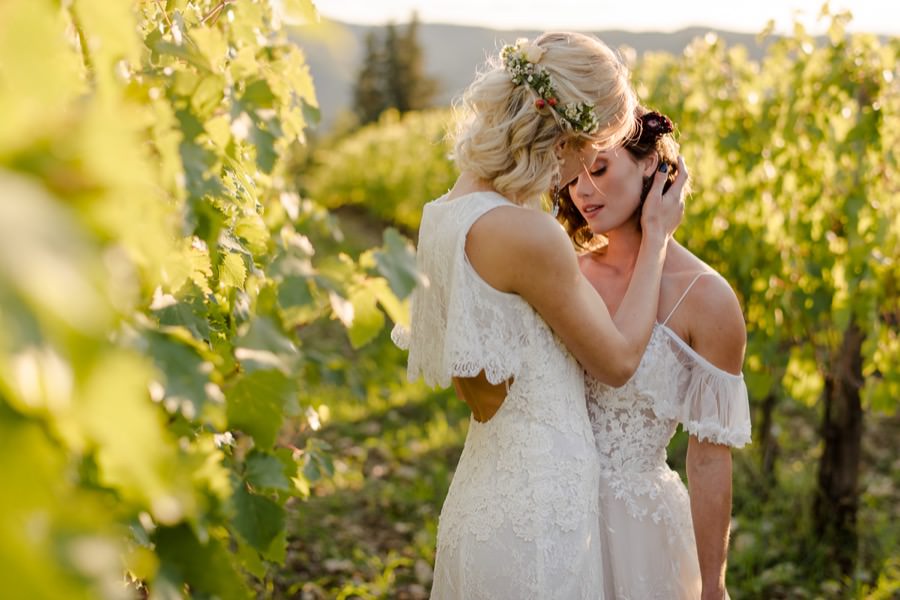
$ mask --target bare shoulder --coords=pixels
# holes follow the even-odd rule
[[[531,276],[543,276],[555,269],[577,270],[576,257],[566,234],[557,222],[547,214],[537,210],[511,205],[496,208],[481,216],[470,228],[466,243],[466,251],[469,261],[482,278],[500,291],[518,293]]]
[[[737,296],[731,286],[720,274],[691,254],[695,262],[695,274],[705,274],[698,279],[685,300],[685,317],[691,345],[697,352],[718,368],[736,374],[741,372],[746,344],[746,327],[741,307]]]

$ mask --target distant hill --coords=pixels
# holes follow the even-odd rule
[[[330,21],[295,29],[291,37],[306,53],[322,112],[322,127],[327,129],[340,113],[351,109],[354,82],[363,56],[365,35],[372,27]],[[530,30],[508,31],[466,26],[420,23],[419,40],[423,48],[427,72],[440,81],[440,91],[434,102],[440,105],[448,105],[471,81],[477,68],[504,43],[510,43],[521,37],[533,38],[541,32]],[[730,45],[744,45],[752,58],[762,58],[765,49],[757,44],[755,35],[693,27],[670,33],[646,32],[630,32],[615,30],[592,32],[614,49],[626,46],[633,48],[639,55],[647,51],[681,52],[689,42],[712,31]]]

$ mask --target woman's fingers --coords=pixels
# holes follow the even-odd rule
[[[663,194],[663,188],[667,178],[668,168],[668,164],[661,162],[654,176],[654,179],[648,195],[648,200],[651,198],[661,198]]]
[[[678,160],[678,172],[670,188],[666,191],[665,196],[678,199],[679,201],[683,202],[683,190],[688,178],[688,172],[683,157],[679,155]]]
[[[661,163],[656,173],[644,206],[644,224],[650,228],[654,222],[668,235],[671,235],[681,222],[684,212],[684,206],[683,191],[688,178],[687,170],[683,158],[679,156],[678,161],[678,173],[669,189],[663,193],[663,189],[667,180],[669,167],[666,163]]]

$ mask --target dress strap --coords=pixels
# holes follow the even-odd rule
[[[685,298],[698,279],[704,275],[708,275],[713,274],[705,271],[696,275],[687,287],[683,293],[669,313],[661,325],[666,325]]]

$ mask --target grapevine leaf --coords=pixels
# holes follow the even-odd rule
[[[296,393],[296,384],[281,372],[270,370],[257,370],[242,377],[226,392],[227,406],[227,416],[229,428],[241,430],[254,437],[257,448],[268,448],[272,447],[281,428],[285,406],[294,400]]]
[[[424,285],[427,280],[417,271],[414,251],[409,243],[394,228],[389,228],[384,231],[382,249],[373,253],[377,264],[378,270],[388,281],[391,288],[398,298],[406,298],[417,285]]]
[[[283,508],[272,500],[266,497],[250,493],[242,484],[235,492],[232,498],[233,505],[236,513],[233,522],[235,528],[248,543],[261,552],[265,552],[283,529],[285,518],[285,512]]]

